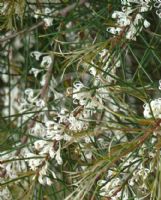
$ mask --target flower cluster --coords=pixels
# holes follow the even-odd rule
[[[154,6],[157,10],[156,9],[156,13],[159,17],[160,19],[161,17],[161,1],[159,0],[155,0],[154,5]]]
[[[142,31],[143,27],[147,28],[151,25],[150,24],[146,19],[145,20],[142,14],[144,12],[146,12],[151,9],[149,0],[147,1],[139,0],[141,1],[135,1],[127,0],[129,1],[124,0],[126,1],[122,1],[122,11],[114,11],[113,15],[112,13],[112,18],[115,19],[117,19],[117,23],[116,27],[110,27],[106,30],[109,32],[115,35],[125,34],[126,39],[132,40],[136,40],[136,36]],[[134,3],[136,4],[134,9],[133,5]]]
[[[153,100],[149,103],[144,104],[144,117],[146,118],[150,118],[155,117],[153,118],[160,119],[161,117],[161,98],[160,98]]]
[[[144,117],[146,118],[150,118],[161,119],[161,98],[157,98],[157,99],[152,100],[148,103],[145,103],[143,107],[144,107],[144,111],[143,114],[144,112]],[[161,90],[161,81],[159,81],[159,90]]]
[[[148,179],[150,175],[155,169],[153,169],[151,163],[149,167],[143,162],[141,157],[142,155],[141,149],[139,152],[139,157],[136,157],[131,154],[127,155],[122,161],[127,161],[120,164],[120,170],[122,167],[121,173],[119,173],[117,168],[113,167],[114,168],[109,169],[107,174],[106,179],[102,179],[97,182],[97,183],[100,188],[100,195],[105,197],[110,198],[113,200],[117,200],[122,198],[126,200],[133,197],[135,200],[139,200],[145,196],[146,196],[146,192],[148,189]],[[131,188],[132,193],[130,194],[127,188],[124,184],[126,182],[128,183],[128,187]],[[141,187],[136,190],[135,186],[140,185],[140,186]],[[140,191],[140,194],[136,196],[137,190],[138,191]],[[147,148],[144,146],[142,146],[142,150],[143,149]],[[150,159],[150,154],[149,157]]]
[[[46,7],[43,11],[39,9],[36,10],[34,16],[36,19],[41,18],[42,18],[43,21],[45,25],[45,27],[49,27],[52,26],[53,22],[53,15],[52,17],[53,11],[51,9],[47,8]]]

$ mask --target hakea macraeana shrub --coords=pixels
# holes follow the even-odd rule
[[[32,41],[28,48],[28,58],[32,64],[27,70],[26,80],[20,86],[16,81],[16,77],[5,76],[6,68],[10,74],[15,73],[16,69],[9,67],[9,62],[1,62],[7,67],[2,69],[4,87],[2,117],[6,119],[9,105],[9,121],[16,130],[21,130],[23,134],[12,136],[12,144],[0,152],[0,200],[21,199],[23,195],[28,199],[40,199],[44,197],[37,197],[38,186],[46,188],[55,188],[60,191],[59,199],[99,199],[122,200],[135,199],[135,200],[160,198],[161,194],[159,189],[160,165],[160,146],[161,100],[158,96],[154,99],[151,95],[150,101],[145,94],[146,86],[137,86],[133,83],[128,85],[129,81],[122,74],[124,56],[130,70],[129,43],[138,44],[138,39],[145,31],[150,32],[151,24],[151,15],[155,14],[156,18],[160,17],[161,2],[158,0],[154,1],[146,0],[121,0],[118,9],[111,12],[110,25],[103,27],[107,35],[107,39],[97,44],[97,33],[93,36],[87,26],[84,33],[75,31],[74,27],[77,22],[74,18],[64,25],[62,21],[57,21],[66,16],[70,10],[80,6],[91,9],[96,4],[83,0],[66,7],[60,11],[55,8],[36,6],[40,4],[30,2],[26,12],[31,11],[31,20],[40,22],[31,29],[37,28],[36,36],[25,32],[28,41]],[[12,46],[6,37],[12,38],[12,30],[1,35],[2,46],[5,51],[2,54],[2,58],[7,57],[12,62],[23,66],[26,58],[21,55],[22,41],[21,35],[16,35]],[[51,40],[50,45],[40,51],[37,47],[37,36],[48,38],[52,35],[51,28],[58,24],[57,36]],[[2,17],[10,10],[10,0],[2,3],[0,12]],[[136,106],[129,105],[136,102],[136,98],[141,99],[141,115]],[[18,4],[14,4],[13,9],[17,18],[19,15]],[[54,191],[50,198],[46,192],[47,199],[56,199]],[[69,189],[64,196],[63,191],[64,184]],[[88,43],[81,43],[84,37],[88,37]],[[16,56],[7,53],[16,51]],[[62,27],[68,30],[60,32]],[[62,3],[52,1],[57,5]],[[39,25],[44,26],[39,31]],[[12,85],[17,89],[11,90]],[[42,41],[42,46],[46,45],[44,41]],[[42,6],[50,4],[45,2]],[[80,9],[75,9],[78,14]],[[74,65],[74,70],[69,68]],[[60,68],[60,74],[56,71]],[[133,98],[129,99],[129,93]],[[69,46],[66,51],[65,45]],[[25,12],[23,18],[27,17]],[[115,3],[111,2],[110,6]]]

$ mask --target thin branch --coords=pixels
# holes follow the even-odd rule
[[[35,24],[29,28],[25,28],[25,29],[18,32],[12,34],[8,36],[1,39],[0,38],[0,43],[7,42],[5,41],[10,40],[16,37],[16,36],[31,32],[32,31],[37,28],[44,25],[44,21],[42,19],[41,21]],[[60,15],[64,17],[68,15],[68,13],[74,9],[77,5],[79,6],[84,4],[84,3],[88,1],[86,0],[81,0],[77,3],[74,3],[70,5],[69,5],[61,10],[59,11],[58,11],[57,15]]]
[[[43,100],[45,98],[48,91],[50,79],[51,77],[53,66],[52,67],[53,61],[52,63],[48,70],[46,74],[46,78],[45,83],[41,91],[40,96]]]
[[[45,83],[40,92],[40,98],[44,100],[46,99],[48,92],[50,80],[52,75],[52,71],[53,67],[54,57],[52,58],[52,62],[49,67],[46,73],[46,78]],[[30,129],[34,127],[36,122],[37,117],[38,119],[39,113],[37,113],[28,125],[28,129]],[[24,135],[21,139],[21,144],[26,144],[28,140],[28,135]],[[16,155],[20,155],[19,154],[21,151],[21,149],[18,149],[16,153]],[[54,51],[56,51],[57,45],[57,43],[55,43],[54,47]]]
[[[0,39],[0,43],[2,43],[6,41],[14,38],[19,35],[21,35],[25,33],[30,32],[39,27],[43,25],[44,23],[44,21],[42,21],[38,22],[38,23],[33,25],[33,26],[29,28],[25,28],[25,29],[18,32],[12,34],[4,38]]]

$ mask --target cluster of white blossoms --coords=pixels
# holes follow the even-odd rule
[[[144,117],[146,118],[150,118],[161,119],[161,98],[157,98],[157,99],[152,100],[151,99],[149,103],[145,103],[143,107],[144,107]],[[159,81],[159,90],[161,90],[161,81]]]
[[[44,20],[45,27],[49,27],[53,25],[53,18],[52,14],[53,16],[53,11],[51,9],[47,8],[46,8],[42,10],[38,9],[35,11],[34,16],[36,19],[41,18],[42,18],[43,22]]]
[[[161,1],[159,0],[154,0],[155,4],[154,2],[154,6],[157,10],[156,9],[156,13],[159,17],[160,19],[161,17]]]
[[[9,187],[4,187],[0,189],[0,199],[3,200],[13,200],[12,194],[11,193],[9,189],[7,188]],[[1,178],[0,180],[1,182]]]
[[[155,99],[151,101],[149,102],[151,103],[145,103],[144,106],[144,117],[147,118],[151,118],[153,117],[157,119],[161,119],[161,98],[157,98],[159,99]]]
[[[26,155],[26,151],[28,151],[28,149],[27,148],[23,148],[20,152],[17,150],[15,150],[11,152],[7,152],[5,151],[0,153],[0,182],[2,185],[4,184],[0,190],[0,199],[5,200],[12,200],[13,198],[8,186],[5,186],[5,182],[7,181],[14,180],[18,179],[17,182],[18,183],[22,182],[21,181],[18,177],[22,174],[27,172],[28,171],[27,164],[25,161]],[[25,180],[22,181],[24,189],[28,189],[28,182]]]
[[[136,199],[134,200],[139,200],[145,197],[146,197],[146,192],[148,188],[147,180],[151,172],[154,170],[152,166],[147,166],[150,164],[142,162],[142,158],[143,154],[142,155],[141,150],[140,148],[139,156],[135,156],[131,154],[127,155],[126,157],[122,159],[123,163],[120,163],[120,169],[121,173],[119,172],[117,168],[114,167],[108,170],[106,178],[104,179],[99,180],[97,183],[100,188],[100,195],[109,198],[113,200],[118,200],[122,199],[127,200],[131,198]],[[131,192],[130,194],[129,192],[126,185],[123,184],[127,182]],[[138,184],[140,188],[137,188],[137,190],[141,194],[137,196],[136,194],[136,187],[138,187]],[[145,148],[144,146],[143,149]],[[150,159],[150,154],[149,157]]]
[[[117,22],[116,27],[111,27],[107,28],[107,31],[115,35],[119,35],[121,34],[125,35],[126,39],[132,40],[136,40],[136,36],[142,31],[143,27],[148,28],[150,25],[150,23],[144,18],[142,13],[149,11],[151,9],[150,2],[152,1],[148,0],[147,1],[141,0],[123,0],[121,1],[122,5],[122,11],[114,11],[113,15],[112,13],[112,18],[117,20]],[[135,8],[134,6],[135,3]]]
[[[35,90],[28,87],[24,92],[24,98],[21,98],[20,103],[20,110],[22,114],[25,113],[21,122],[32,121],[29,123],[28,130],[29,134],[35,137],[34,145],[29,145],[29,149],[23,153],[23,162],[25,167],[23,171],[31,170],[36,174],[32,177],[37,179],[42,185],[52,185],[52,179],[48,177],[57,178],[52,165],[52,169],[50,169],[50,161],[51,159],[55,166],[64,164],[61,155],[61,140],[69,141],[74,139],[75,143],[81,141],[80,145],[82,149],[81,159],[91,160],[93,155],[92,153],[92,149],[88,148],[89,144],[93,142],[94,138],[91,136],[83,136],[77,139],[71,134],[88,130],[92,116],[96,114],[104,109],[104,102],[108,102],[108,107],[113,111],[117,111],[118,108],[110,97],[108,88],[102,87],[97,87],[104,84],[105,80],[109,85],[114,80],[116,69],[120,65],[117,58],[117,62],[113,60],[114,58],[110,56],[109,50],[104,49],[100,54],[100,61],[103,66],[103,70],[108,73],[104,77],[104,72],[100,73],[97,73],[96,68],[88,66],[90,75],[93,76],[93,84],[96,88],[95,91],[92,90],[81,81],[75,81],[72,88],[67,88],[67,94],[70,95],[69,92],[72,89],[71,95],[74,107],[72,111],[69,110],[62,105],[59,111],[54,107],[52,107],[54,117],[51,121],[46,113],[48,109],[46,105],[45,99],[42,95],[42,90]],[[33,68],[29,71],[37,78],[38,74],[45,70],[46,73],[42,75],[40,82],[42,89],[45,85],[46,75],[52,63],[51,57],[38,52],[32,52],[30,56],[34,56],[36,60],[40,60],[40,56],[43,56],[40,66],[40,69]],[[62,95],[55,94],[55,90],[49,86],[49,90],[47,94],[48,99],[52,94],[57,99],[62,97]],[[17,163],[18,170],[16,167],[14,172],[15,176],[9,178],[16,178],[20,168],[21,170],[22,163],[19,167]],[[21,153],[24,151],[22,147],[16,158],[21,158]],[[112,114],[106,114],[106,118],[113,119]],[[10,169],[4,164],[2,164],[3,168]],[[110,73],[114,78],[110,78]],[[8,162],[13,165],[14,162]],[[117,63],[114,65],[110,63]]]
[[[109,170],[109,172],[115,174],[115,176],[107,176],[106,180],[99,180],[98,183],[97,183],[100,188],[100,195],[111,199],[112,200],[118,200],[124,198],[122,199],[127,200],[132,197],[129,193],[126,187],[124,188],[123,189],[123,184],[126,180],[123,177],[126,174],[122,174],[122,177],[120,175],[120,179],[117,175],[117,173]],[[128,182],[129,187],[134,187],[141,181],[143,181],[143,183],[140,189],[140,190],[144,191],[148,188],[147,187],[144,183],[144,182],[148,176],[150,170],[143,167],[141,167],[139,168],[133,172],[133,176]],[[134,191],[132,196],[135,200],[140,200],[141,198],[136,197]],[[128,174],[130,173],[129,171]]]

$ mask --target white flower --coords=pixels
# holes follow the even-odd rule
[[[33,89],[29,88],[25,90],[25,94],[27,95],[28,99],[32,99],[34,95]]]
[[[31,53],[32,58],[34,56],[36,60],[39,60],[41,55],[43,54],[37,51],[34,51],[32,52]]]
[[[98,182],[97,180],[97,185],[100,186],[104,185],[104,184],[108,182],[105,180],[99,180]]]
[[[22,152],[20,152],[19,156],[15,156],[16,152],[14,151],[11,152],[6,154],[7,153],[3,152],[4,155],[0,155],[0,168],[2,172],[5,171],[5,177],[7,178],[14,179],[18,177],[20,173],[28,171],[27,170],[27,166],[25,160],[21,159],[22,158],[25,156],[23,154],[24,152],[22,148]],[[5,162],[3,163],[4,160],[12,160],[10,161],[5,163]]]
[[[27,88],[24,93],[26,94],[26,98],[30,103],[34,103],[36,100],[38,96],[35,96],[34,98],[34,90],[30,88]],[[29,102],[28,105],[29,107]],[[27,105],[27,104],[26,103],[26,105]]]
[[[90,74],[94,76],[96,76],[96,74],[97,72],[95,67],[90,67],[89,70]]]
[[[82,91],[83,87],[85,89],[87,88],[79,81],[75,82],[74,81],[73,88],[73,102],[74,104],[78,104],[78,101],[80,105],[84,105],[87,104],[88,98],[89,97],[90,97],[88,92],[84,91]]]
[[[87,129],[89,125],[89,123],[85,121],[82,120],[84,119],[80,120],[78,117],[78,119],[71,114],[68,119],[68,120],[70,124],[69,125],[69,129],[73,131],[77,131],[76,132],[78,131],[87,130]]]
[[[63,137],[63,138],[65,141],[69,141],[73,138],[71,136],[65,133]]]
[[[128,180],[128,184],[131,186],[134,186],[135,184],[135,180],[133,176],[132,178]]]
[[[88,136],[84,138],[86,144],[87,142],[87,144],[93,142],[94,142],[94,137],[92,136],[88,137]]]
[[[126,38],[130,40],[133,39],[131,40],[136,40],[136,36],[139,35],[139,34],[141,31],[144,25],[144,27],[147,28],[150,26],[150,23],[146,20],[143,18],[141,14],[137,14],[133,22],[130,26],[128,31],[126,35]],[[142,23],[143,25],[141,25]]]
[[[37,99],[35,103],[36,103],[36,106],[41,108],[45,107],[45,103],[43,99]]]
[[[47,133],[46,132],[44,125],[41,123],[36,122],[33,128],[31,128],[29,132],[30,132],[31,135],[34,135],[40,137],[45,137],[43,136]]]
[[[142,177],[143,179],[144,180],[145,180],[150,172],[151,171],[147,168],[142,167],[138,172],[138,175]]]
[[[46,127],[46,134],[45,138],[59,141],[59,140],[63,139],[63,135],[64,129],[63,125],[56,123],[52,121],[48,121],[45,123]]]
[[[49,8],[45,8],[45,10],[44,14],[48,16],[49,16],[49,17],[44,17],[43,20],[45,22],[45,26],[48,27],[52,26],[53,24],[53,19],[51,16],[50,18],[51,11],[52,12]]]
[[[43,158],[39,158],[40,155],[37,155],[29,152],[26,157],[36,157],[34,158],[29,159],[25,160],[27,161],[30,168],[32,170],[36,172],[40,172],[38,174],[38,180],[40,184],[45,185],[49,185],[49,186],[53,183],[49,177],[48,179],[48,175],[51,173],[54,179],[55,177],[56,179],[56,176],[54,172],[49,169],[49,163],[46,159],[45,161],[45,157]],[[39,142],[34,145],[40,150],[41,149],[43,145],[42,142],[39,141]],[[37,173],[33,178],[34,180],[37,176]]]
[[[45,85],[46,79],[46,75],[45,73],[42,77],[41,82],[40,80],[40,85],[43,86]]]
[[[121,3],[122,5],[131,6],[131,7],[135,5],[138,9],[139,7],[139,11],[141,12],[145,12],[149,10],[150,9],[151,9],[150,5],[148,4],[152,1],[150,0],[121,0]]]
[[[60,155],[60,153],[61,147],[59,142],[59,147],[56,153],[56,154],[55,158],[58,164],[61,165],[63,164],[63,161]]]
[[[78,92],[83,88],[85,87],[83,83],[79,81],[77,81],[73,83],[73,86],[76,92],[77,90]]]
[[[144,20],[144,27],[147,28],[151,25],[150,24],[147,20]]]
[[[41,164],[42,164],[43,160],[43,158],[39,158],[40,156],[36,154],[29,152],[28,154],[27,152],[26,158],[30,158],[31,159],[26,159],[26,162],[28,162],[28,164],[31,170],[36,171]]]
[[[38,74],[43,71],[41,70],[43,69],[31,68],[31,71],[30,69],[29,73],[33,73],[35,77],[36,79],[38,75]]]
[[[28,171],[27,170],[27,167],[25,161],[23,160],[18,160],[16,161],[10,162],[7,164],[6,164],[5,168],[6,172],[6,176],[10,177],[12,179],[17,178],[19,173],[24,172]]]
[[[91,91],[86,90],[88,89],[88,88],[84,86],[84,84],[78,81],[79,82],[75,82],[73,85],[73,103],[75,104],[79,104],[81,106],[85,106],[86,110],[88,109],[90,112],[93,108],[93,110],[97,109],[95,108],[98,107],[97,102],[93,100],[92,96],[91,95]],[[75,111],[77,109],[76,107]],[[82,118],[83,120],[83,117]]]
[[[160,19],[161,17],[161,1],[159,0],[155,0],[154,7],[157,8],[156,13],[159,17]]]
[[[36,9],[36,11],[34,13],[34,18],[38,19],[41,15],[41,13],[40,9]]]
[[[53,183],[50,178],[47,178],[49,177],[39,175],[38,179],[39,183],[43,185],[47,185],[51,186]]]
[[[44,156],[49,154],[50,156],[50,158],[55,158],[55,159],[60,166],[62,163],[62,159],[60,155],[60,153],[61,147],[59,142],[59,147],[57,151],[55,151],[53,142],[52,141],[38,140],[34,142],[34,145],[35,149],[39,151],[39,155],[40,155]]]
[[[53,183],[49,177],[47,176],[51,173],[54,179],[55,177],[56,179],[56,176],[54,172],[49,169],[49,163],[47,161],[43,161],[43,165],[40,167],[35,169],[35,171],[38,171],[39,172],[38,175],[38,180],[40,184],[45,185],[49,185],[49,186],[53,184]],[[37,176],[37,175],[36,174],[33,178],[34,180]]]
[[[34,14],[34,18],[39,19],[37,18],[41,17],[45,23],[45,26],[48,27],[53,25],[53,17],[51,17],[52,10],[48,9],[50,8],[45,8],[42,13],[40,9],[37,9]]]
[[[49,56],[44,56],[42,62],[41,63],[41,67],[43,67],[47,69],[51,66],[52,62],[52,58]]]
[[[52,183],[52,182],[47,176],[49,169],[48,171],[49,164],[46,160],[44,165],[43,163],[43,165],[39,171],[38,180],[40,184],[45,185],[49,185],[49,187]]]
[[[82,160],[84,160],[84,158],[85,155],[85,157],[87,160],[91,160],[92,159],[92,155],[93,155],[91,150],[85,150],[84,152],[84,157],[83,155],[82,156]]]
[[[52,129],[53,125],[55,124],[54,121],[51,121],[49,120],[45,122],[45,125],[48,130]]]
[[[109,27],[108,26],[107,31],[114,35],[119,35],[122,29],[118,27],[117,28],[113,27]]]
[[[55,151],[53,146],[53,142],[49,141],[42,140],[38,140],[34,142],[34,145],[35,149],[39,151],[39,155],[40,155],[44,156],[49,154],[51,158],[54,158],[55,154]]]
[[[107,61],[110,55],[108,49],[103,49],[99,54],[101,58],[103,63]]]
[[[129,12],[115,11],[114,12],[112,15],[112,18],[117,19],[117,22],[121,27],[124,26],[130,25],[131,21],[129,15],[131,12],[132,11]]]
[[[112,180],[108,181],[103,180],[99,180],[97,184],[100,186],[101,186],[100,191],[100,195],[103,196],[112,197],[110,198],[117,199],[121,197],[121,195],[122,191],[118,191],[115,195],[115,193],[118,189],[121,186],[122,182],[120,178],[113,178]]]
[[[1,188],[0,189],[0,200],[13,200],[12,194],[11,193],[9,189],[7,188],[9,187],[3,187]],[[1,182],[1,178],[0,180]]]
[[[52,26],[53,22],[53,18],[49,17],[48,18],[44,18],[43,20],[45,23],[46,28],[47,27]]]
[[[155,118],[159,118],[160,120],[161,116],[161,98],[157,98],[159,99],[152,100],[150,103],[150,106],[148,103],[144,104],[144,111],[143,113],[145,118],[151,118],[153,115]]]

